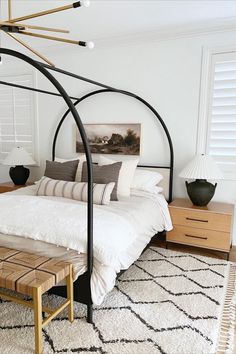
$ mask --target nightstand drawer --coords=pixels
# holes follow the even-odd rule
[[[224,214],[209,212],[205,209],[202,211],[192,209],[188,209],[176,208],[170,207],[170,212],[173,224],[176,225],[186,226],[203,229],[221,231],[225,232],[230,233],[231,229],[231,215],[227,214]]]
[[[230,238],[230,233],[215,231],[204,229],[195,228],[180,226],[174,226],[173,230],[167,233],[167,241],[198,246],[202,247],[215,249],[229,251],[231,239]]]

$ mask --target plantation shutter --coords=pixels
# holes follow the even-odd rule
[[[236,52],[232,53],[226,53],[214,54],[212,57],[212,68],[210,97],[209,118],[206,152],[215,158],[223,171],[231,173],[236,172]]]
[[[33,92],[19,89],[8,86],[0,85],[0,162],[4,159],[14,147],[19,146],[24,148],[31,154],[34,159],[35,156],[35,146],[34,141],[35,117]],[[0,80],[4,81],[32,87],[33,85],[33,75],[29,74],[25,75],[14,76],[10,75],[0,77]]]

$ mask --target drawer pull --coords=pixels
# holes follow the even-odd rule
[[[195,221],[199,222],[203,222],[208,223],[208,220],[204,220],[192,218],[186,217],[186,220]]]
[[[207,240],[207,237],[196,236],[194,235],[185,234],[186,237],[195,238],[200,239]]]

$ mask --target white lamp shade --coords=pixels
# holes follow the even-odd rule
[[[4,165],[14,166],[25,165],[32,165],[36,163],[25,149],[21,147],[17,147],[12,150],[3,162]]]
[[[189,163],[181,172],[179,175],[180,177],[190,179],[206,179],[215,180],[222,179],[223,175],[216,163],[212,157],[208,155],[196,155]]]

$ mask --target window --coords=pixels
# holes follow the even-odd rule
[[[202,87],[200,107],[200,113],[198,139],[198,153],[206,153],[214,157],[224,173],[226,178],[231,179],[236,179],[236,51],[208,51],[207,59],[205,54],[205,61],[202,74]]]
[[[15,146],[20,146],[26,149],[36,161],[38,161],[37,134],[37,127],[35,95],[32,91],[28,91],[8,86],[0,85],[0,161],[2,161]],[[25,74],[23,75],[1,75],[0,80],[17,84],[33,87],[34,85],[34,74]]]

